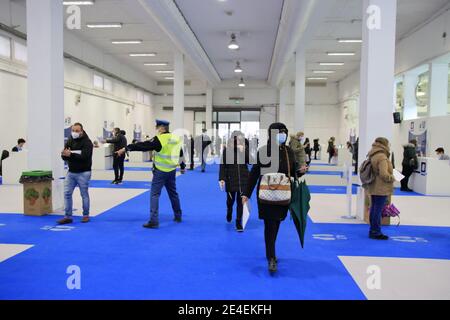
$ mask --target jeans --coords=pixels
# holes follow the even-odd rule
[[[388,196],[382,196],[372,195],[371,197],[370,220],[370,231],[369,235],[375,236],[383,234],[381,232],[382,211],[386,204]]]
[[[267,260],[274,259],[276,258],[275,247],[275,245],[281,222],[280,220],[271,220],[265,219],[264,222],[265,227],[264,232],[265,237],[266,255]]]
[[[115,176],[115,181],[121,181],[123,180],[124,172],[124,167],[125,155],[119,157],[115,155],[113,157],[113,165]]]
[[[232,213],[235,200],[237,203],[237,214],[236,223],[238,223],[242,222],[243,210],[243,206],[241,198],[241,193],[239,192],[227,192],[227,209],[229,213]]]
[[[89,185],[91,177],[91,171],[86,171],[88,172],[76,173],[68,172],[65,181],[64,189],[65,207],[65,215],[70,218],[73,214],[73,201],[72,197],[74,190],[78,185],[82,199],[83,209],[83,216],[89,216],[90,212],[90,208]]]
[[[176,170],[169,172],[164,172],[159,170],[155,168],[153,171],[153,178],[151,188],[151,198],[150,209],[151,213],[150,222],[158,224],[159,222],[159,200],[161,193],[162,188],[165,187],[168,193],[174,213],[175,217],[181,217],[182,214],[179,197],[176,188]]]

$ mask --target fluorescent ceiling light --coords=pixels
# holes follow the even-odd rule
[[[174,80],[174,77],[165,77],[166,80]]]
[[[360,43],[363,41],[360,39],[338,39],[336,40],[340,43]]]
[[[323,77],[308,77],[307,80],[326,80],[329,78]]]
[[[356,54],[353,52],[328,52],[327,55],[332,56],[353,56]]]
[[[132,57],[152,57],[156,56],[156,53],[130,53],[129,56]]]
[[[88,23],[86,26],[89,28],[122,28],[123,26],[123,24],[121,23]]]
[[[242,73],[243,71],[243,70],[240,65],[240,62],[238,61],[234,70],[235,73]]]
[[[342,62],[320,62],[319,65],[324,66],[342,66],[345,64]]]
[[[94,0],[89,0],[91,1],[63,1],[63,5],[94,5]]]
[[[238,86],[241,87],[245,87],[246,85],[243,79],[244,78],[241,78],[239,83]]]
[[[174,72],[175,71],[167,70],[159,70],[154,72],[157,72],[155,73],[164,74],[173,74]]]
[[[335,71],[331,70],[314,70],[313,73],[318,74],[328,74],[335,73]]]
[[[229,49],[231,50],[235,50],[239,49],[239,45],[236,40],[236,36],[233,32],[233,34],[231,34],[231,40],[228,46]]]
[[[167,63],[144,63],[145,66],[166,66],[169,64]]]
[[[112,43],[115,44],[140,44],[144,41],[140,40],[112,40]]]

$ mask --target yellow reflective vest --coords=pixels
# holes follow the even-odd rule
[[[179,164],[180,155],[181,147],[182,147],[181,140],[179,137],[170,133],[165,133],[157,136],[161,144],[162,148],[160,151],[155,153],[154,162],[155,167],[159,170],[165,172],[170,172],[176,169]]]

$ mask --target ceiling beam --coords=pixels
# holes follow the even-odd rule
[[[283,79],[288,65],[298,47],[307,47],[310,42],[313,38],[317,28],[329,12],[330,9],[335,2],[334,1],[312,0],[305,0],[301,1],[295,0],[285,0],[285,3],[279,28],[269,74],[268,81],[273,87],[278,87]]]
[[[138,0],[142,7],[166,34],[175,45],[178,50],[191,60],[195,68],[204,76],[211,87],[217,86],[222,81],[208,56],[177,6],[173,0],[167,0],[163,1],[159,0]]]

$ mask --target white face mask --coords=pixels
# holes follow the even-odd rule
[[[81,134],[77,132],[72,132],[71,135],[73,139],[77,139],[80,138]]]

